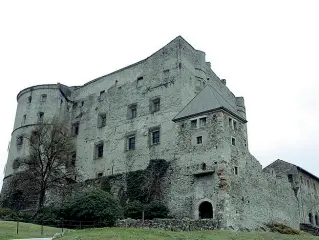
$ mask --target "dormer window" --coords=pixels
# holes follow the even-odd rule
[[[197,127],[197,119],[193,120],[191,120],[191,127],[192,129],[196,129]]]
[[[205,127],[206,125],[206,117],[201,117],[203,118],[200,118],[199,122],[200,120],[200,127]]]

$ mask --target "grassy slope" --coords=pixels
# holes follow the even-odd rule
[[[144,240],[170,239],[177,240],[191,239],[194,240],[224,240],[228,239],[245,240],[271,240],[275,239],[282,240],[296,240],[315,239],[319,239],[319,237],[313,237],[305,234],[299,235],[284,235],[275,233],[263,232],[255,232],[247,233],[241,232],[219,231],[206,231],[184,232],[176,232],[164,231],[152,229],[132,229],[110,228],[105,228],[103,229],[93,229],[81,230],[67,233],[61,240],[99,240],[106,239],[111,240],[128,239],[135,240],[133,239]]]
[[[12,239],[25,238],[38,237],[36,238],[45,237],[51,237],[57,232],[61,232],[61,229],[49,227],[43,227],[43,231],[44,235],[42,237],[41,234],[41,226],[33,224],[23,223],[19,222],[19,233],[17,236],[16,231],[17,224],[16,222],[4,221],[0,221],[0,240]]]

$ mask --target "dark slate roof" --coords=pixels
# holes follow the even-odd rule
[[[246,123],[246,119],[242,117],[232,105],[211,85],[208,85],[203,89],[173,118],[173,121],[178,121],[178,120],[198,115],[199,114],[216,111],[217,110],[223,110],[234,116],[240,120]]]

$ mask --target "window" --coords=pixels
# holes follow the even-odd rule
[[[202,163],[201,165],[201,169],[204,170],[206,170],[206,163]]]
[[[309,179],[308,181],[307,179],[307,183],[308,189],[310,186]]]
[[[103,91],[100,91],[99,101],[101,101],[105,99],[105,90],[101,90]]]
[[[206,117],[202,117],[204,118],[200,118],[199,122],[200,120],[200,127],[205,127],[206,125]]]
[[[17,159],[14,159],[12,166],[13,170],[17,170],[20,166],[21,165],[21,161],[20,158],[15,158]]]
[[[309,213],[309,223],[313,224],[313,217],[312,213]]]
[[[16,143],[17,147],[21,147],[23,144],[23,136],[18,136],[17,139]]]
[[[229,127],[232,128],[232,120],[233,119],[229,118]]]
[[[103,176],[103,172],[101,172],[97,174],[97,177],[100,178]]]
[[[156,99],[152,99],[150,102],[150,112],[152,113],[156,112],[160,110],[160,98],[154,98]]]
[[[202,136],[199,136],[195,139],[197,139],[197,144],[202,144]]]
[[[77,102],[73,103],[72,109],[75,110],[76,109],[78,104],[76,103]]]
[[[74,167],[76,163],[76,152],[73,152],[71,156],[71,166],[73,166]]]
[[[84,105],[84,101],[82,101],[81,104],[82,108]]]
[[[288,180],[291,184],[293,182],[293,178],[292,174],[289,174],[288,176]]]
[[[99,113],[98,120],[98,127],[101,128],[106,126],[106,114],[105,113],[101,113],[100,115]]]
[[[137,77],[137,87],[141,87],[143,81],[143,77],[139,77],[138,79]]]
[[[72,130],[73,136],[77,136],[79,133],[79,127],[80,123],[78,122],[74,123],[72,125]]]
[[[44,113],[43,112],[39,112],[38,115],[38,123],[43,123],[44,117]]]
[[[300,178],[300,182],[303,183],[303,179],[301,175]]]
[[[233,121],[233,129],[236,130],[237,130],[237,121]]]
[[[46,102],[47,98],[47,94],[42,94],[40,98],[40,102]]]
[[[102,142],[98,143],[95,145],[95,158],[101,158],[103,157],[104,147],[104,143]]]
[[[169,79],[170,71],[171,70],[167,69],[163,71],[164,76],[164,80],[168,80]]]
[[[129,150],[134,150],[135,148],[135,135],[131,136],[129,136],[127,140],[127,145],[128,143],[127,148]]]
[[[191,120],[191,128],[193,129],[197,128],[197,119],[193,120]]]
[[[132,119],[137,117],[137,104],[133,104],[129,106],[128,109],[128,119]]]
[[[32,101],[32,96],[29,96],[28,99],[28,100],[29,105]]]
[[[27,118],[26,114],[24,115],[23,116],[22,124],[26,124],[26,116]]]
[[[231,139],[231,142],[234,147],[235,145],[236,147],[236,140],[233,136]]]
[[[318,215],[315,215],[315,223],[318,227],[319,223]]]
[[[156,129],[152,129],[150,132],[151,138],[151,145],[156,145],[160,144],[160,132],[159,128],[154,128]]]
[[[234,168],[234,174],[237,175],[238,175],[238,167],[236,165]]]

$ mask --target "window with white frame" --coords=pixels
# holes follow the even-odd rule
[[[127,149],[130,150],[134,150],[136,145],[136,137],[135,135],[131,135],[127,137]]]
[[[150,132],[150,141],[151,145],[156,145],[160,144],[160,129],[161,128],[158,127],[150,129],[149,134]]]
[[[206,117],[203,117],[199,119],[200,125],[200,127],[205,127],[206,125]]]

